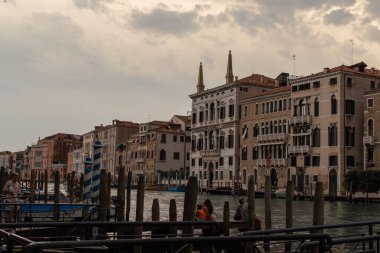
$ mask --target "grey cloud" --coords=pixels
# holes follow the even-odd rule
[[[91,9],[95,11],[106,11],[108,10],[107,5],[109,3],[115,2],[112,0],[72,0],[76,7],[82,9]]]
[[[133,28],[160,34],[184,35],[184,34],[195,31],[199,28],[197,21],[198,15],[196,11],[180,12],[175,11],[166,9],[166,7],[162,5],[158,5],[157,7],[153,9],[149,12],[145,13],[136,9],[132,11],[130,24],[131,24]]]
[[[370,40],[374,42],[380,43],[380,29],[377,27],[371,25],[371,26],[368,27],[366,31],[366,37]]]
[[[380,1],[376,0],[368,0],[368,4],[366,9],[372,18],[379,19],[380,7]]]
[[[326,24],[330,24],[339,26],[340,25],[344,25],[352,21],[354,16],[353,14],[352,14],[348,11],[342,9],[336,10],[335,10],[324,16],[324,23]]]

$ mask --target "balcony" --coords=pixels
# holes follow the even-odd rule
[[[202,157],[213,157],[220,156],[220,149],[214,149],[212,150],[201,150],[200,153]]]
[[[136,163],[145,163],[146,162],[146,158],[136,158]]]
[[[257,162],[257,166],[266,166],[266,159],[258,159]]]
[[[376,144],[374,142],[374,136],[364,136],[363,139],[363,144],[366,145],[372,145]]]
[[[281,158],[279,159],[272,159],[272,165],[277,166],[284,166],[288,165],[286,164],[286,160],[285,158]]]
[[[288,153],[289,154],[294,154],[309,153],[310,151],[310,147],[305,145],[306,146],[289,146]]]
[[[258,135],[257,138],[258,142],[264,142],[281,141],[285,141],[286,139],[286,134],[284,133],[277,133],[275,134],[270,134]]]
[[[303,124],[309,124],[307,125],[311,124],[311,116],[309,115],[302,115],[300,116],[294,116],[289,119],[289,123],[290,125]]]

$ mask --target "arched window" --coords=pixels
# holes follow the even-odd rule
[[[287,110],[287,101],[285,98],[283,101],[283,110]]]
[[[269,134],[269,124],[267,121],[265,124],[265,134]]]
[[[278,100],[274,101],[274,112],[277,112],[278,110],[278,101],[276,101]]]
[[[266,113],[269,113],[269,102],[266,102]]]
[[[287,133],[287,122],[284,118],[283,123],[283,132],[286,133]]]
[[[368,127],[367,128],[368,132],[368,136],[373,136],[373,121],[374,120],[370,119],[368,121]]]
[[[273,105],[273,101],[271,101],[270,104],[270,112],[273,112],[274,110]]]
[[[270,134],[273,134],[273,123],[274,122],[270,121]]]
[[[253,137],[257,137],[259,134],[259,127],[257,123],[256,123],[253,130]]]
[[[283,131],[282,126],[282,121],[279,121],[278,124],[278,133],[282,133],[282,129]]]
[[[337,114],[337,100],[335,95],[332,95],[331,98],[331,114]]]
[[[282,111],[282,100],[279,100],[279,106],[278,111]]]
[[[210,112],[211,116],[210,114],[210,119],[211,121],[215,119],[215,104],[213,103],[211,103],[210,108]]]
[[[262,114],[266,113],[265,112],[265,103],[262,103],[261,115]]]
[[[334,125],[333,125],[328,128],[328,145],[331,146],[337,146],[337,127]]]
[[[314,103],[314,116],[317,117],[319,116],[319,102],[318,98],[315,98]]]
[[[277,121],[274,121],[274,133],[277,133],[278,129]]]
[[[299,102],[299,111],[297,115],[301,116],[302,115],[306,115],[306,103],[304,99],[301,99]]]
[[[264,122],[262,122],[261,125],[261,135],[264,135],[265,133],[265,129]]]
[[[320,147],[320,130],[319,128],[315,128],[313,132],[313,147]]]
[[[248,138],[248,128],[245,124],[242,130],[242,138]]]

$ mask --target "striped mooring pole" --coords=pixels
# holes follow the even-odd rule
[[[91,204],[90,199],[91,199],[92,187],[92,167],[93,163],[91,158],[89,157],[87,157],[84,162],[84,178],[83,185],[84,189],[83,196],[83,203],[87,204]]]
[[[96,140],[93,146],[94,148],[94,158],[93,162],[92,179],[92,195],[93,203],[97,203],[99,198],[100,175],[101,155],[101,150],[102,146],[100,141],[98,140]]]

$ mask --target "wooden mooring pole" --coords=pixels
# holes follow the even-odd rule
[[[256,219],[255,210],[255,196],[254,181],[254,177],[252,176],[250,176],[248,182],[247,203],[248,201],[248,230],[253,231],[255,230],[255,217]]]
[[[30,190],[30,203],[34,203],[35,199],[36,182],[36,170],[32,170],[31,173]]]
[[[55,174],[54,192],[54,221],[59,221],[60,213],[60,209],[59,205],[60,199],[60,175],[59,171],[56,171]]]
[[[107,205],[108,193],[107,195],[108,189],[108,177],[106,169],[102,169],[100,173],[99,192],[99,201],[98,220],[101,221],[106,221],[107,219]]]
[[[127,200],[126,207],[126,221],[129,221],[130,214],[131,202],[131,196],[132,180],[132,172],[130,171],[128,172],[127,183],[127,193],[126,202]]]
[[[265,200],[265,228],[266,230],[270,230],[271,228],[271,212],[272,214],[271,207],[271,190],[272,190],[270,177],[266,175],[265,180],[265,190],[264,194]],[[269,252],[270,250],[270,245],[268,241],[264,241],[264,250],[265,252]]]
[[[125,213],[124,215],[125,209],[125,195],[126,197],[125,190],[126,192],[125,185],[125,181],[126,183],[125,176],[125,170],[124,166],[121,166],[121,162],[120,161],[119,168],[118,178],[117,193],[117,200],[115,213],[117,222],[118,221],[124,221],[125,219]]]
[[[189,177],[187,185],[185,191],[184,205],[183,216],[183,221],[194,221],[195,217],[195,212],[197,200],[198,189],[198,185],[197,178],[195,177]],[[182,233],[185,236],[192,236],[194,232],[194,226],[188,226],[183,228]],[[192,248],[193,248],[192,244],[190,244],[185,248],[184,248],[182,252],[188,253],[192,252]]]
[[[140,175],[139,178],[137,189],[136,204],[136,221],[143,221],[144,201],[145,180],[145,178],[143,175]],[[138,226],[136,227],[135,228],[135,235],[138,239],[142,236],[143,228],[144,227]],[[134,247],[134,253],[141,253],[142,251],[142,245],[138,245]]]
[[[286,192],[286,228],[292,228],[293,226],[293,185],[292,181],[288,181],[287,183]],[[291,252],[291,242],[286,242],[285,245],[285,252]],[[290,231],[289,234],[291,233]]]
[[[44,199],[45,205],[48,201],[48,196],[49,198],[48,193],[48,174],[47,169],[44,174]]]

